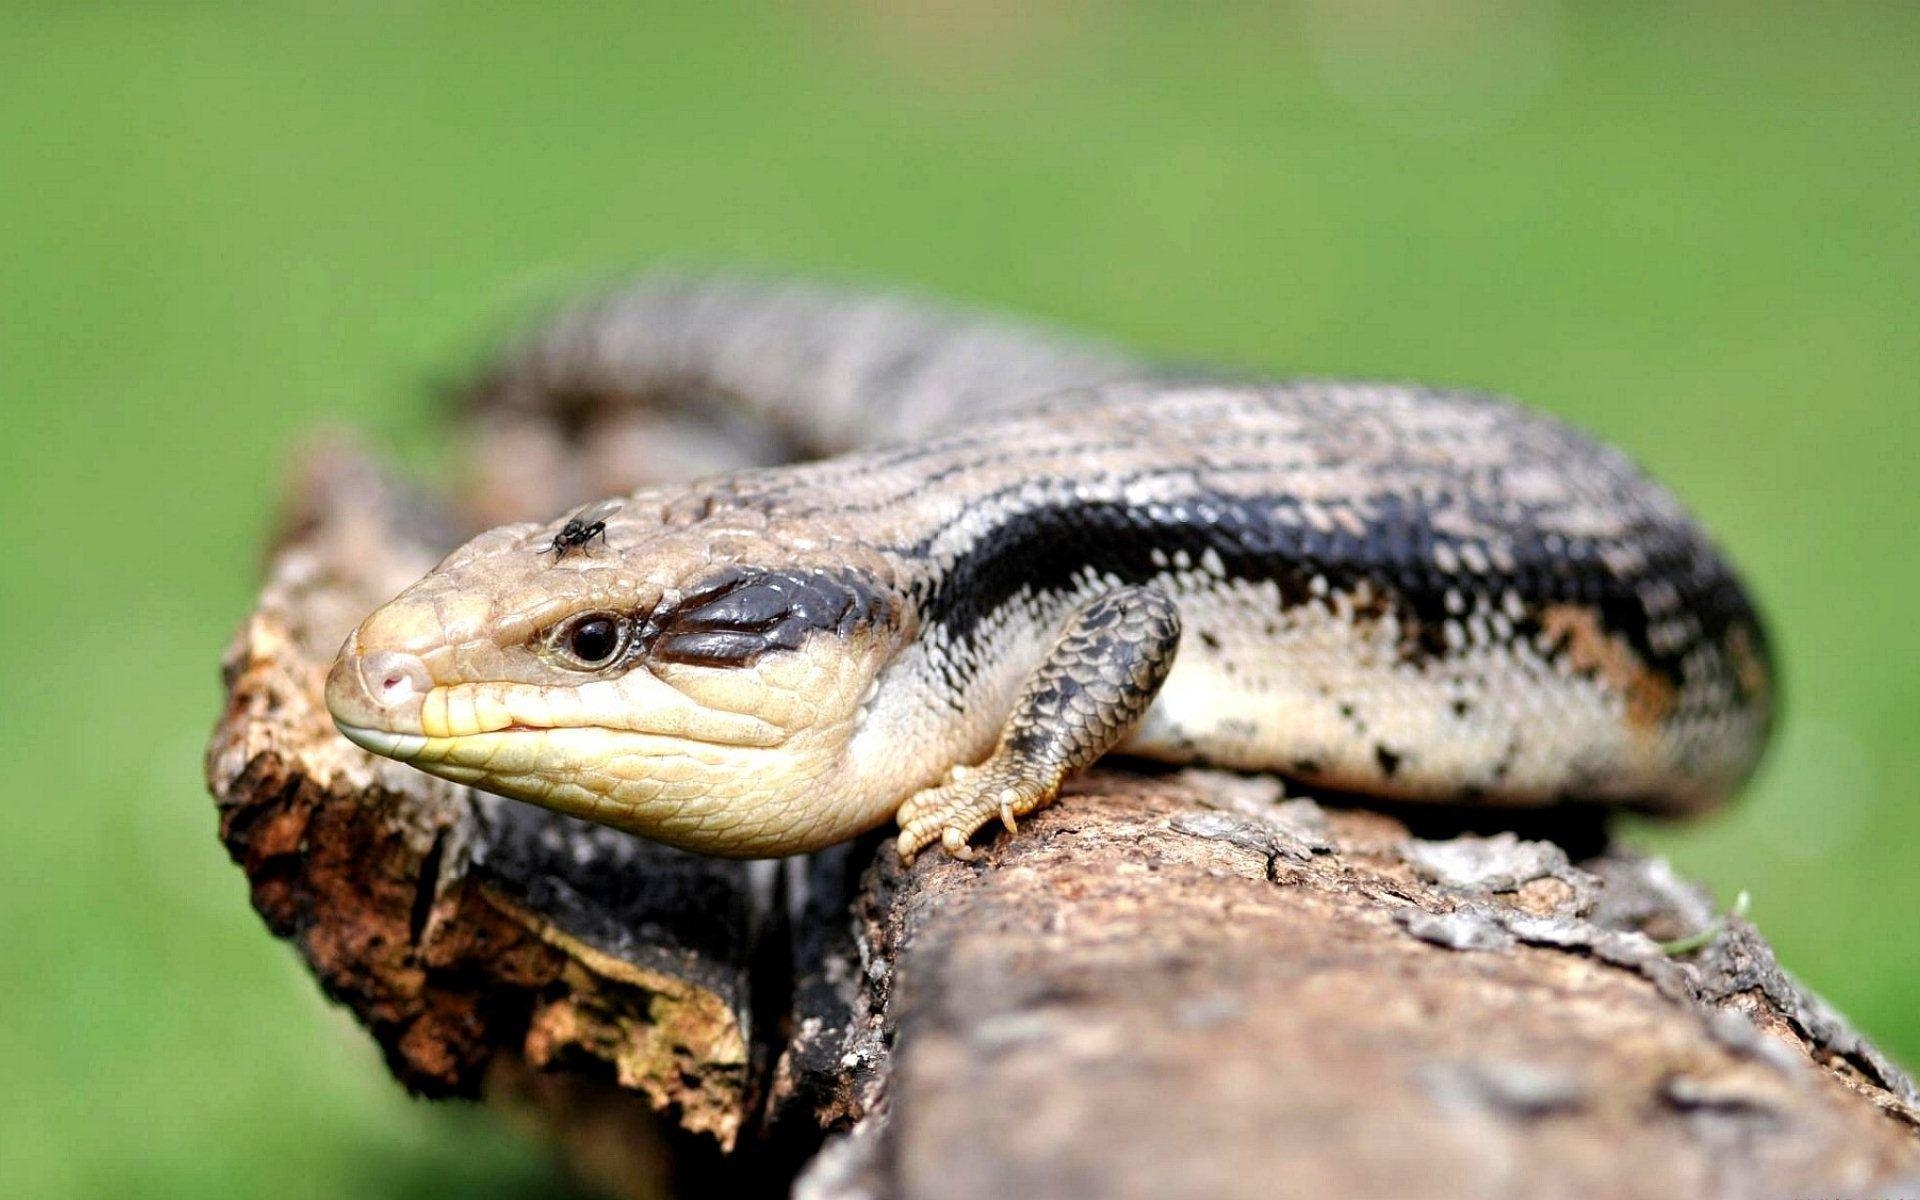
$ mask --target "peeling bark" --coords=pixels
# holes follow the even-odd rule
[[[634,1097],[633,1111],[660,1110],[678,1128],[730,1149],[752,1108],[754,1025],[749,980],[766,902],[747,865],[703,859],[468,790],[366,754],[340,738],[323,708],[322,686],[331,657],[355,621],[425,571],[454,540],[449,527],[352,451],[337,448],[316,456],[297,490],[292,520],[260,598],[223,662],[229,699],[208,751],[206,772],[221,815],[220,836],[251,882],[253,903],[274,933],[295,942],[326,994],[348,1006],[376,1038],[398,1080],[426,1096],[479,1096],[502,1055],[528,1068],[607,1080]]]

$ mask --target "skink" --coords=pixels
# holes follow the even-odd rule
[[[555,543],[568,514],[484,532],[358,626],[326,685],[334,721],[357,744],[444,777],[712,855],[773,856],[814,850],[896,819],[905,857],[936,842],[958,856],[989,821],[1012,828],[1105,753],[1278,774],[1311,786],[1399,800],[1533,807],[1574,800],[1673,812],[1706,809],[1732,794],[1756,765],[1771,727],[1771,671],[1762,623],[1734,571],[1676,499],[1617,452],[1553,418],[1486,395],[1395,384],[1243,381],[1161,373],[1105,348],[875,295],[720,281],[649,283],[564,315],[495,371],[481,392],[495,416],[606,396],[683,421],[771,430],[758,454],[827,454],[814,462],[742,469],[629,494],[585,544]]]

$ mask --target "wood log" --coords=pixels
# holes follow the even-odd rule
[[[1654,860],[1614,850],[1573,865],[1554,843],[1499,835],[1422,839],[1386,814],[1275,799],[1268,785],[1202,771],[1155,778],[1098,773],[975,864],[938,860],[904,872],[883,855],[868,882],[865,941],[878,1026],[892,1032],[884,1121],[820,1156],[795,1193],[807,1200],[972,1200],[979,1197],[1773,1196],[1882,1194],[1920,1167],[1920,1115],[1912,1082],[1785,974],[1753,927],[1736,916],[1698,953],[1672,957],[1659,944],[1715,921],[1705,897]]]
[[[348,448],[316,454],[304,471],[263,592],[224,662],[229,697],[206,760],[223,836],[270,930],[294,943],[328,995],[350,1008],[380,1045],[396,1078],[423,1096],[480,1096],[538,1118],[583,1178],[616,1195],[794,1193],[815,1200],[1025,1197],[1889,1195],[1920,1192],[1920,1114],[1913,1083],[1782,970],[1755,928],[1735,916],[1691,953],[1669,954],[1660,943],[1714,928],[1712,906],[1659,862],[1605,846],[1604,829],[1571,813],[1519,835],[1465,829],[1455,814],[1339,807],[1280,797],[1275,782],[1213,773],[1099,771],[972,864],[932,856],[904,871],[881,836],[776,866],[709,861],[445,783],[363,753],[336,735],[319,700],[324,670],[352,622],[424,571],[458,537],[459,525]],[[521,496],[554,509],[568,496]]]

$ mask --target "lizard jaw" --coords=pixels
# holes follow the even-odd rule
[[[347,723],[336,718],[335,723],[341,734],[356,745],[372,753],[405,762],[417,758],[429,740],[423,735],[402,733],[389,730]]]

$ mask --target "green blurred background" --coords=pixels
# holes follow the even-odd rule
[[[665,261],[890,281],[1064,321],[1163,354],[1297,372],[1403,377],[1508,389],[1622,442],[1691,500],[1745,566],[1772,616],[1788,676],[1788,722],[1760,781],[1730,817],[1679,831],[1638,831],[1727,896],[1744,887],[1786,961],[1909,1065],[1920,1063],[1920,878],[1910,866],[1920,828],[1914,474],[1920,278],[1920,10],[1913,6],[1388,2],[1194,8],[992,4],[600,7],[430,4],[83,6],[11,3],[0,9],[0,582],[8,811],[0,935],[0,1179],[9,1194],[518,1195],[553,1186],[541,1157],[468,1110],[411,1103],[248,909],[242,879],[218,847],[198,760],[217,707],[216,658],[248,604],[288,451],[315,427],[351,422],[433,464],[431,381],[458,369],[503,321],[575,280]]]

